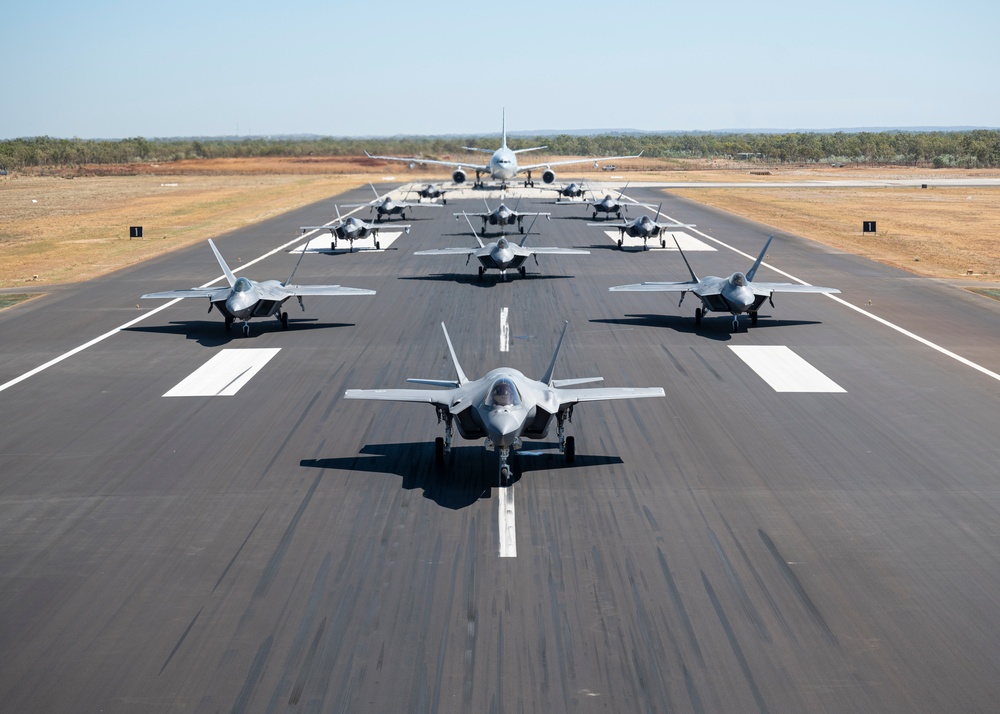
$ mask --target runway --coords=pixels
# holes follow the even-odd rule
[[[0,656],[0,700],[10,712],[206,712],[347,711],[880,712],[993,711],[1000,696],[1000,494],[996,429],[1000,401],[1000,304],[943,281],[922,279],[647,187],[630,187],[629,195],[692,227],[683,239],[709,247],[687,255],[698,275],[747,270],[771,232],[776,236],[757,278],[839,287],[840,296],[778,294],[753,328],[713,312],[694,327],[695,296],[607,292],[614,284],[689,278],[677,250],[621,250],[581,207],[541,205],[550,196],[524,190],[519,210],[552,210],[553,218],[536,222],[530,244],[585,248],[591,255],[545,257],[504,281],[457,256],[413,256],[416,250],[476,243],[452,211],[482,210],[482,191],[448,195],[447,209],[407,212],[412,230],[373,250],[308,252],[294,281],[376,289],[375,297],[305,298],[305,312],[290,300],[288,331],[275,320],[253,320],[249,337],[227,332],[206,301],[139,301],[142,293],[201,285],[221,277],[211,251],[203,244],[0,311]],[[344,401],[345,388],[406,388],[406,378],[455,378],[439,323],[445,322],[462,365],[471,379],[504,364],[540,378],[551,359],[564,319],[571,325],[554,370],[557,379],[602,376],[608,387],[663,386],[667,398],[579,405],[568,429],[578,444],[573,465],[557,452],[554,433],[512,458],[515,482],[499,487],[496,454],[456,437],[453,464],[435,467],[432,440],[444,433],[430,405]],[[237,273],[259,280],[287,277],[306,241],[299,228],[333,220],[333,199],[214,239]],[[367,201],[366,186],[336,198],[338,203]]]

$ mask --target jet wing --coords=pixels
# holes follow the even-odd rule
[[[529,171],[556,166],[569,165],[587,163],[604,162],[614,160],[632,159],[641,157],[641,152],[640,154],[628,156],[602,157],[595,157],[548,162],[522,166],[518,166],[519,172]]]
[[[679,282],[645,282],[638,284],[625,285],[610,287],[608,291],[657,292],[655,291],[673,292],[685,292],[692,291],[700,285],[700,282],[688,281],[683,281]]]
[[[554,390],[560,407],[583,402],[587,402],[638,398],[661,397],[665,396],[664,389],[657,387],[629,388],[620,387],[606,387],[602,388],[576,389],[558,389]]]
[[[524,250],[528,251],[528,254],[553,254],[576,255],[585,255],[590,254],[590,251],[581,249],[554,247],[532,247],[524,246]]]
[[[174,290],[145,294],[139,297],[156,299],[163,298],[186,298],[205,297],[210,298],[218,292],[229,292],[229,288],[211,287],[205,288],[195,288]]]
[[[488,173],[490,169],[489,165],[476,164],[473,162],[457,162],[436,160],[413,157],[404,157],[374,156],[366,153],[367,158],[394,161],[411,162],[415,163],[440,165],[463,168],[467,168],[480,171],[484,173]]]
[[[840,289],[819,286],[788,283],[773,283],[752,281],[749,285],[756,295],[767,295],[773,292],[819,293],[840,293]]]
[[[482,249],[469,247],[470,248],[460,247],[449,247],[445,248],[423,250],[414,252],[414,255],[473,255]]]
[[[331,296],[354,295],[375,295],[376,291],[367,289],[339,286],[341,285],[312,285],[306,286],[288,285],[283,287],[285,297],[310,296]]]
[[[445,408],[449,408],[458,390],[454,389],[347,389],[344,394],[345,399],[425,403],[437,405]]]

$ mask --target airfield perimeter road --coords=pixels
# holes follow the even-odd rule
[[[694,297],[607,292],[613,284],[688,278],[676,251],[620,252],[580,207],[545,207],[571,219],[538,222],[537,245],[591,247],[591,256],[542,256],[526,278],[478,280],[460,257],[414,257],[413,250],[472,242],[451,211],[483,205],[450,197],[446,208],[412,211],[413,230],[382,252],[306,255],[295,281],[377,289],[376,297],[307,298],[305,314],[290,301],[291,329],[282,332],[274,320],[253,321],[251,337],[225,336],[219,315],[194,299],[152,313],[162,302],[138,299],[145,292],[204,284],[221,274],[207,245],[198,245],[95,282],[68,287],[0,314],[1,385],[140,316],[144,319],[0,392],[0,710],[22,712],[510,711],[515,712],[995,712],[1000,698],[1000,474],[996,433],[1000,403],[1000,304],[940,281],[922,279],[676,198],[664,198],[664,211],[717,251],[688,255],[698,273],[726,274],[751,264],[711,237],[753,256],[774,231],[768,264],[809,282],[842,288],[842,296],[778,295],[754,328],[731,334],[729,316],[710,316],[694,330]],[[572,323],[556,367],[556,378],[604,376],[606,386],[663,386],[667,398],[581,405],[568,432],[577,438],[577,462],[568,466],[557,453],[512,458],[518,480],[507,490],[497,488],[497,455],[456,437],[454,465],[435,468],[432,439],[444,433],[428,405],[343,401],[345,388],[406,387],[406,377],[453,378],[439,323],[445,321],[469,376],[506,363],[538,377],[548,364],[564,318]],[[223,350],[279,349],[233,397],[162,396]],[[330,200],[216,239],[234,268],[294,240],[300,226],[331,220],[335,205]],[[844,392],[776,392],[730,348],[740,346],[786,346]],[[286,277],[296,257],[283,250],[243,272],[257,279]],[[987,374],[871,317],[877,316],[992,372]],[[502,309],[508,308],[509,352],[500,353]],[[657,204],[662,194],[641,188],[632,197]],[[501,524],[512,548],[499,558]],[[364,201],[367,186],[337,200]],[[787,279],[763,267],[760,280]]]

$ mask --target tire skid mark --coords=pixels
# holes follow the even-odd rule
[[[315,493],[323,475],[321,471],[313,481],[296,512],[289,523],[274,553],[264,569],[259,582],[254,592],[254,598],[263,597],[267,592],[287,551],[301,518]]]
[[[264,510],[260,515],[240,545],[236,552],[227,564],[220,575],[211,592],[214,593],[233,565],[246,545],[255,530],[268,510],[266,506]]]
[[[758,534],[773,557],[786,581],[795,593],[804,607],[829,643],[839,646],[839,641],[806,591],[801,582],[765,531],[758,529]]]
[[[760,637],[766,642],[771,643],[772,639],[759,613],[753,604],[742,581],[711,527],[707,527],[709,538],[717,554],[722,562],[726,576],[735,591],[742,608]]]
[[[731,624],[726,616],[721,604],[705,573],[701,571],[702,581],[714,609],[719,619],[730,645],[757,705],[759,711],[763,714],[768,714],[769,711],[764,701],[750,669],[749,664],[743,651],[739,644]]]

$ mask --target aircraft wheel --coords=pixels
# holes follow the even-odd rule
[[[565,443],[565,458],[567,463],[573,463],[575,459],[575,437],[571,436],[567,436]]]
[[[233,321],[231,317],[225,317],[225,331],[229,332],[231,329]]]
[[[376,250],[380,250],[380,244],[378,240],[375,241],[375,246]]]
[[[444,465],[444,437],[437,437],[435,440],[435,463],[438,465]]]
[[[661,248],[665,249],[666,245],[666,242],[664,238],[660,238]]]
[[[282,312],[280,318],[281,324],[283,329],[288,330],[288,312]]]
[[[751,311],[750,313],[751,321],[751,325],[756,327],[758,319],[758,315],[757,311]]]
[[[617,214],[617,218],[620,220],[622,220],[622,215],[621,211],[618,211]]]
[[[482,278],[484,273],[484,269],[481,265],[478,269],[478,276],[481,280]]]
[[[595,210],[592,215],[592,220],[596,220],[597,216],[597,212]]]
[[[446,199],[442,199],[442,205],[447,205],[447,201]]]
[[[695,322],[696,326],[700,325],[703,315],[703,311],[701,307],[697,307],[695,313]]]
[[[524,232],[524,226],[519,224],[518,229],[519,229],[519,233],[523,234]]]
[[[401,220],[406,220],[404,212],[401,212]]]
[[[621,237],[618,241],[618,247],[621,248],[623,247],[623,240]]]
[[[521,276],[524,277],[526,276],[526,268],[525,266],[521,266],[519,269]]]

